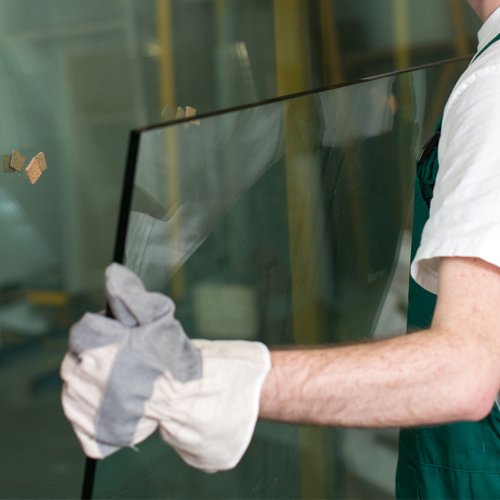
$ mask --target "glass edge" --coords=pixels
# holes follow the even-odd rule
[[[462,61],[473,58],[475,54],[469,54],[464,56],[443,60],[423,65],[381,74],[330,86],[318,88],[301,92],[278,97],[276,98],[264,100],[235,107],[223,109],[203,114],[197,115],[195,118],[191,117],[164,122],[134,129],[133,131],[139,134],[163,128],[166,128],[191,122],[194,119],[199,120],[239,111],[245,110],[264,105],[276,103],[317,94],[323,92],[337,89],[377,80],[430,68]]]
[[[127,157],[122,192],[115,244],[113,261],[123,265],[126,236],[130,211],[132,200],[133,188],[135,176],[135,172],[140,141],[140,133],[133,129],[130,134]]]
[[[133,190],[137,159],[139,149],[141,134],[135,130],[131,130],[129,138],[128,149],[120,205],[113,258],[113,262],[123,264],[124,254],[128,229],[129,216],[132,202]],[[85,467],[82,486],[81,500],[92,500],[97,466],[97,460],[93,459],[87,457]],[[108,302],[106,306],[106,316],[112,318],[113,316]]]

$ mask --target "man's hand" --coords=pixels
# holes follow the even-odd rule
[[[229,469],[237,464],[250,442],[258,415],[259,398],[262,385],[271,365],[268,349],[260,343],[235,341],[230,342],[190,341],[174,317],[175,306],[169,298],[161,294],[147,292],[138,277],[123,266],[114,263],[106,270],[106,288],[109,304],[116,320],[88,313],[72,329],[70,335],[70,350],[63,361],[61,372],[64,383],[62,400],[65,413],[71,423],[88,457],[103,458],[126,446],[132,446],[144,440],[160,426],[160,436],[175,448],[184,460],[192,466],[211,472]]]

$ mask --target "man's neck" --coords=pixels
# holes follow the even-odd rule
[[[500,0],[468,0],[469,3],[483,22],[485,22],[500,6]]]

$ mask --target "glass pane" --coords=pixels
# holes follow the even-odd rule
[[[177,302],[177,316],[191,337],[259,340],[271,346],[337,343],[394,332],[404,328],[408,267],[408,235],[415,159],[442,108],[444,98],[436,91],[461,70],[461,63],[454,63],[209,117],[142,131],[125,249],[125,264],[140,275],[149,290],[167,292]],[[209,476],[187,466],[155,435],[139,446],[140,453],[125,449],[98,464],[94,498],[390,498],[394,493],[397,432],[306,428],[260,422],[248,451],[235,470]]]

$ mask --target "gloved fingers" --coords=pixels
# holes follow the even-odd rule
[[[98,314],[87,313],[70,329],[69,342],[69,351],[73,354],[78,357],[85,351],[123,342],[128,330],[119,322],[113,319],[102,316]]]
[[[120,346],[107,346],[83,354],[81,359],[77,359],[73,354],[67,353],[61,366],[61,377],[64,382],[62,394],[62,405],[65,415],[71,423],[86,455],[92,458],[104,458],[105,454],[95,439],[96,433],[96,422],[100,404],[109,374],[118,350]]]
[[[150,418],[144,417],[139,423],[136,430],[133,441],[130,446],[133,446],[140,443],[146,439],[155,432],[158,427],[158,421]]]
[[[93,438],[86,430],[81,428],[78,424],[71,422],[74,431],[86,456],[93,459],[103,459],[118,451],[121,447],[100,443]]]
[[[100,441],[96,438],[94,430],[89,428],[88,421],[85,426],[80,425],[82,418],[73,416],[71,412],[66,410],[68,406],[66,403],[65,413],[72,425],[74,431],[78,438],[84,452],[87,457],[95,459],[104,459],[124,447],[132,447],[142,442],[155,432],[158,426],[158,422],[149,418],[143,418],[140,423],[134,437],[133,441],[125,446],[112,444]]]
[[[113,262],[106,270],[105,275],[106,281],[105,286],[109,304],[115,318],[127,326],[133,326],[150,323],[163,316],[168,315],[173,317],[175,309],[174,303],[166,295],[146,291],[139,277],[124,266]]]
[[[123,384],[123,376],[121,387],[116,387],[118,377],[113,377],[114,369],[121,351],[119,343],[84,352],[79,360],[69,352],[65,357],[61,366],[61,377],[64,382],[62,397],[62,405],[66,416],[72,424],[86,455],[92,458],[104,458],[122,447],[130,447],[144,440],[156,430],[158,421],[145,414],[145,399],[137,405],[136,417],[130,411],[137,401],[137,394],[134,394],[134,384]],[[134,378],[137,383],[137,370],[134,370]]]
[[[63,360],[60,372],[64,384],[63,395],[63,407],[66,402],[71,413],[71,407],[80,414],[83,419],[80,425],[86,428],[85,422],[91,422],[92,426],[87,431],[94,433],[96,416],[100,408],[105,390],[116,359],[120,350],[120,344],[114,344],[83,352],[80,358],[76,358],[72,353],[67,353]]]

